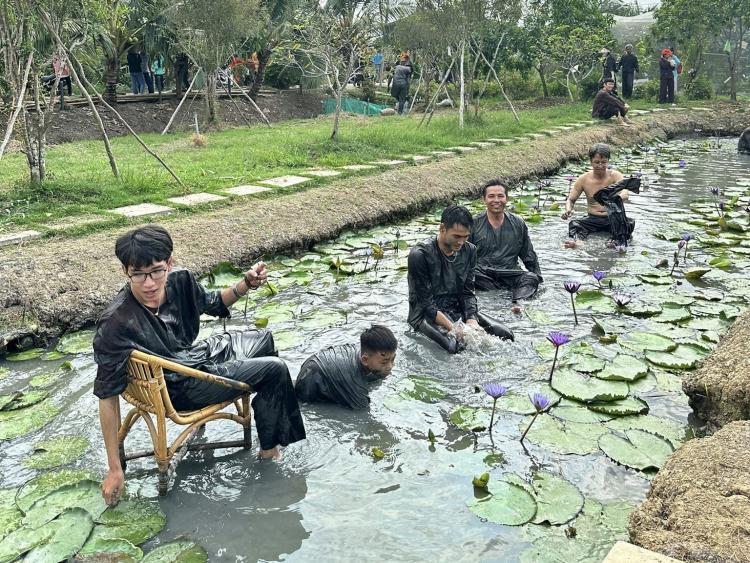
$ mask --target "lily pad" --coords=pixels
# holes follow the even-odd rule
[[[534,474],[531,485],[537,505],[537,512],[532,523],[539,524],[561,525],[568,522],[577,516],[583,508],[585,498],[577,487],[562,477],[546,472],[539,472]]]
[[[527,389],[527,393],[517,393],[512,391],[497,400],[497,409],[523,415],[528,415],[536,412],[529,398],[534,393],[542,393],[553,401],[560,396],[546,384],[534,385],[531,388]]]
[[[141,499],[122,500],[115,507],[110,507],[99,517],[92,533],[91,539],[125,539],[136,545],[143,543],[157,534],[166,524],[166,517],[159,507],[157,503]]]
[[[16,393],[12,395],[12,400],[4,404],[0,410],[5,411],[12,411],[24,409],[39,403],[48,397],[48,393],[45,391],[31,391],[24,393]]]
[[[662,310],[660,314],[654,318],[655,321],[660,322],[664,322],[675,323],[685,321],[692,317],[692,312],[685,307],[680,305],[667,303],[662,306]]]
[[[650,350],[657,351],[667,351],[674,350],[677,346],[675,342],[670,339],[655,333],[641,332],[630,332],[622,336],[619,341],[622,345],[638,352],[642,352]]]
[[[301,317],[299,325],[302,329],[307,330],[331,327],[345,322],[347,316],[339,311],[333,310],[316,310]]]
[[[45,350],[42,348],[35,348],[24,351],[13,353],[6,356],[5,360],[13,362],[20,361],[24,361],[28,360],[37,359],[41,357]]]
[[[566,358],[565,365],[576,371],[584,373],[593,373],[602,370],[605,366],[605,362],[601,359],[593,355],[574,354]]]
[[[7,440],[26,435],[40,429],[53,420],[60,410],[48,399],[31,407],[21,410],[6,412],[0,412],[0,440]]]
[[[286,350],[294,347],[300,342],[300,336],[295,330],[281,330],[273,332],[274,343],[277,350]]]
[[[693,267],[685,270],[684,273],[685,278],[693,280],[694,279],[699,279],[704,275],[711,271],[711,268],[703,267]]]
[[[646,358],[651,362],[661,367],[669,369],[693,369],[707,354],[706,350],[700,347],[689,344],[680,344],[673,352],[656,352],[650,351],[646,353]]]
[[[595,412],[587,408],[585,404],[564,399],[559,405],[550,411],[550,416],[560,419],[566,422],[571,422],[593,424],[597,424],[608,420],[612,418],[611,416]]]
[[[242,277],[244,272],[233,264],[229,262],[221,262],[206,275],[201,281],[210,289],[219,289],[232,286],[238,282]]]
[[[141,549],[125,539],[107,539],[97,538],[88,540],[77,554],[76,561],[80,560],[93,562],[98,560],[101,561],[105,558],[110,561],[117,561],[117,563],[130,563],[130,561],[140,561],[143,557],[143,553]]]
[[[624,430],[623,435],[608,433],[599,438],[600,449],[615,462],[637,470],[659,470],[674,450],[670,442],[664,437],[639,429]]]
[[[608,317],[601,317],[591,316],[592,320],[599,331],[604,334],[623,334],[626,330],[626,324],[614,318]]]
[[[52,386],[60,377],[59,373],[51,372],[43,373],[35,376],[29,381],[29,385],[33,388],[47,388]]]
[[[64,486],[74,484],[86,480],[93,480],[95,477],[93,473],[85,470],[60,470],[62,471],[45,473],[23,485],[20,489],[16,498],[16,505],[24,512],[28,512],[34,503],[54,491]]]
[[[577,306],[594,310],[595,311],[603,313],[610,313],[615,311],[615,305],[610,297],[609,297],[598,290],[580,290],[576,295],[575,299]]]
[[[0,411],[4,410],[6,406],[10,405],[12,403],[19,397],[22,395],[19,391],[15,393],[6,395],[0,395]]]
[[[208,559],[207,554],[203,547],[189,540],[177,540],[160,546],[150,552],[143,558],[142,563],[205,563]]]
[[[77,553],[85,543],[93,527],[93,522],[91,514],[82,508],[73,508],[66,511],[44,527],[54,527],[53,535],[43,544],[38,545],[29,552],[23,560],[29,563],[47,563],[53,561],[66,561]]]
[[[620,381],[610,381],[588,376],[568,369],[559,369],[554,372],[551,385],[554,390],[567,398],[583,402],[600,401],[612,401],[626,397],[629,391],[628,384]]]
[[[474,498],[467,501],[467,505],[472,512],[479,517],[498,524],[513,526],[518,526],[528,523],[535,517],[537,510],[537,504],[531,494],[522,486],[504,481],[491,481],[488,487],[489,494],[479,499]]]
[[[588,404],[588,408],[596,412],[616,416],[621,416],[637,414],[645,414],[649,412],[649,407],[647,403],[639,398],[630,396],[620,400],[611,402],[595,403]]]
[[[632,382],[648,374],[648,365],[638,358],[625,354],[618,354],[603,370],[596,374],[596,377],[601,379]]]
[[[92,347],[93,339],[95,334],[94,331],[81,331],[63,336],[58,343],[56,349],[63,354],[75,354],[88,353],[92,351]]]
[[[652,274],[638,274],[636,277],[640,280],[646,283],[654,285],[671,285],[673,282],[672,278],[666,275]]]
[[[23,514],[18,508],[15,503],[16,489],[0,489],[0,540],[16,529],[21,525],[21,521]]]
[[[0,541],[0,561],[5,562],[17,560],[26,553],[37,546],[45,543],[55,534],[56,526],[49,525],[36,529],[24,526],[16,529]]]
[[[685,327],[697,330],[708,331],[723,332],[728,328],[729,324],[728,322],[723,320],[719,317],[694,317],[684,324]]]
[[[559,421],[552,416],[540,415],[527,435],[526,440],[553,452],[564,454],[573,454],[584,455],[598,450],[598,438],[608,430],[599,424],[591,424]],[[529,422],[528,418],[520,424],[520,431],[524,432]]]
[[[411,399],[426,403],[436,403],[445,396],[445,392],[436,381],[428,377],[416,375],[410,375],[398,382],[393,388],[401,398]]]
[[[51,521],[66,510],[74,507],[83,508],[94,518],[98,518],[106,509],[106,505],[102,496],[100,483],[92,480],[85,480],[61,487],[40,499],[27,511],[22,521],[25,526],[37,528]]]
[[[689,436],[689,428],[669,419],[650,415],[632,415],[630,416],[618,417],[606,423],[606,426],[613,430],[619,431],[623,431],[631,429],[638,429],[657,434],[668,439],[674,448],[679,447]]]
[[[491,415],[491,410],[487,408],[480,408],[463,405],[452,410],[449,416],[449,420],[452,425],[464,430],[471,430],[481,426],[488,427]]]
[[[0,380],[4,379],[6,377],[10,374],[10,370],[9,369],[4,367],[0,367]]]
[[[34,453],[28,458],[23,461],[26,467],[37,469],[46,469],[67,464],[78,458],[88,450],[90,444],[88,438],[81,436],[62,436],[57,438],[37,443],[34,447]]]
[[[628,315],[643,318],[651,317],[659,314],[663,311],[660,305],[639,301],[634,301],[621,309],[622,313]]]
[[[296,305],[288,303],[268,302],[259,307],[254,313],[254,317],[267,319],[270,324],[280,323],[292,320],[295,317]]]

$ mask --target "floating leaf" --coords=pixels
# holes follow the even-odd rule
[[[653,333],[633,331],[623,335],[619,341],[622,345],[639,352],[650,350],[659,351],[668,351],[676,349],[676,343],[669,338]]]
[[[0,411],[4,410],[6,406],[12,403],[19,397],[23,394],[19,392],[7,395],[0,395]]]
[[[20,527],[10,533],[0,541],[0,561],[5,562],[14,561],[35,547],[44,543],[55,534],[56,526],[50,525],[35,529],[26,526]]]
[[[132,561],[140,561],[143,557],[143,553],[141,549],[125,539],[110,539],[96,538],[94,539],[89,539],[78,553],[76,557],[76,562],[80,560],[84,562],[88,561],[92,563],[96,561],[115,561],[118,563],[129,563]]]
[[[609,317],[598,317],[592,316],[592,320],[595,324],[596,328],[603,334],[621,334],[626,331],[626,327],[625,323]]]
[[[491,413],[490,409],[474,407],[463,405],[456,408],[450,413],[449,418],[450,423],[459,428],[465,430],[471,430],[477,427],[482,426],[487,427],[489,424]]]
[[[533,496],[522,486],[504,481],[494,481],[488,485],[489,494],[479,499],[473,498],[467,501],[467,505],[472,512],[479,517],[498,524],[513,526],[520,526],[532,520],[536,514],[537,506]]]
[[[53,372],[43,373],[35,376],[29,381],[29,385],[33,388],[47,388],[52,386],[55,382],[59,380],[61,374]]]
[[[66,561],[77,553],[85,543],[94,525],[91,514],[82,508],[72,508],[63,513],[53,521],[48,523],[45,527],[50,527],[54,529],[53,535],[43,544],[37,545],[25,556],[24,561],[30,563],[46,563],[54,561]]]
[[[622,431],[633,429],[638,429],[662,436],[668,439],[675,448],[679,447],[687,438],[689,433],[689,428],[671,420],[651,415],[633,415],[616,418],[606,423],[606,426],[613,430]]]
[[[621,416],[637,414],[645,414],[649,412],[649,407],[647,403],[639,398],[630,396],[623,399],[611,402],[593,403],[588,403],[588,408],[596,412],[616,416]]]
[[[19,392],[12,395],[12,400],[4,404],[0,409],[4,411],[13,411],[27,408],[41,402],[48,397],[48,393],[45,391],[32,391],[24,393]]]
[[[229,287],[240,281],[244,273],[240,268],[229,262],[221,262],[204,277],[200,280],[210,289],[219,289]]]
[[[576,454],[583,455],[597,451],[598,447],[597,441],[600,436],[608,431],[602,426],[597,424],[590,424],[560,421],[551,416],[541,415],[527,434],[526,440],[554,452],[564,454]],[[520,432],[525,431],[529,421],[523,421],[520,426]]]
[[[711,268],[701,267],[692,267],[694,268],[689,268],[684,271],[684,276],[688,279],[698,279],[707,273],[711,271]]]
[[[580,354],[573,354],[565,359],[565,365],[576,371],[586,373],[593,373],[602,370],[605,366],[605,362],[596,356]]]
[[[648,469],[655,470],[661,469],[666,460],[673,451],[673,447],[667,439],[652,433],[638,429],[624,430],[624,436],[608,433],[599,438],[599,445],[602,451],[615,462],[625,466],[643,471]]]
[[[709,265],[717,268],[726,270],[733,266],[733,262],[728,258],[721,256],[713,258],[709,261]]]
[[[19,361],[23,361],[40,358],[44,352],[44,348],[35,348],[24,351],[10,354],[5,357],[5,360],[13,362]]]
[[[62,486],[36,502],[26,513],[23,519],[23,525],[36,528],[54,519],[67,509],[76,507],[85,509],[92,517],[97,518],[106,510],[106,505],[102,496],[100,483],[92,480],[85,480],[72,484]]]
[[[0,540],[16,529],[20,526],[23,514],[18,508],[15,503],[16,489],[0,489]]]
[[[83,470],[61,470],[63,471],[45,473],[23,485],[19,491],[16,499],[16,503],[23,512],[28,512],[34,503],[38,500],[48,495],[52,492],[64,486],[95,478],[91,472]]]
[[[163,529],[166,524],[166,517],[157,503],[142,499],[130,499],[121,501],[115,507],[109,507],[98,519],[90,540],[99,538],[104,539],[125,539],[136,545],[142,544]]]
[[[28,458],[23,461],[26,467],[37,469],[46,469],[67,464],[81,456],[89,447],[89,440],[83,436],[61,436],[53,439],[37,443],[34,447],[35,452]]]
[[[273,331],[274,343],[277,350],[286,350],[294,347],[300,342],[300,336],[296,331],[290,330]]]
[[[685,327],[697,330],[722,332],[728,328],[729,323],[718,317],[694,317],[684,324]]]
[[[52,350],[45,353],[41,358],[42,361],[55,361],[60,359],[65,358],[65,354],[56,350]]]
[[[602,371],[596,374],[596,377],[601,379],[623,381],[631,382],[647,375],[648,371],[648,365],[641,360],[632,356],[625,354],[618,354]]]
[[[301,318],[300,327],[305,330],[310,330],[314,329],[331,327],[344,322],[346,317],[342,312],[334,310],[317,310],[306,315]]]
[[[4,367],[0,367],[0,380],[4,379],[6,377],[10,374],[10,370],[9,369]]]
[[[638,301],[633,301],[621,309],[624,314],[641,318],[645,318],[655,316],[662,312],[662,308],[660,305]]]
[[[613,418],[608,415],[598,413],[588,409],[585,404],[565,399],[556,407],[551,411],[549,415],[567,422],[571,422],[591,424],[596,424]]]
[[[56,349],[63,354],[75,354],[88,353],[92,351],[92,346],[94,335],[94,331],[81,331],[63,336],[58,343]]]
[[[547,385],[534,385],[525,391],[527,393],[521,393],[509,392],[497,400],[497,409],[519,414],[527,415],[535,413],[535,409],[529,399],[529,395],[536,393],[541,393],[554,400],[560,396]]]
[[[627,397],[629,390],[627,383],[616,381],[610,381],[588,376],[568,369],[560,369],[555,372],[552,379],[551,387],[564,397],[582,402],[601,401],[611,401]]]
[[[566,479],[554,474],[540,471],[533,475],[531,483],[525,481],[516,475],[505,476],[508,482],[524,487],[532,496],[537,504],[537,511],[532,523],[539,524],[561,525],[568,522],[577,516],[584,506],[584,497],[578,488]]]
[[[662,305],[662,311],[654,320],[661,322],[667,322],[674,323],[689,320],[692,316],[691,311],[680,305],[668,303]]]
[[[203,547],[189,540],[177,540],[160,546],[150,552],[143,558],[142,563],[205,563],[208,559],[207,554]]]
[[[706,350],[700,347],[689,344],[680,344],[673,352],[647,352],[646,357],[649,361],[661,367],[669,369],[693,369],[707,354]]]
[[[43,427],[51,421],[60,410],[48,399],[31,407],[21,410],[6,412],[0,412],[0,440],[7,440],[11,439],[29,434]]]
[[[580,290],[575,297],[576,304],[584,308],[589,308],[595,311],[605,313],[610,313],[615,311],[615,305],[610,297],[597,290]]]

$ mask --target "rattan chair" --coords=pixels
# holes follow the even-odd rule
[[[128,460],[154,455],[159,473],[158,491],[161,496],[166,495],[169,477],[187,451],[240,447],[246,449],[251,448],[251,414],[249,398],[252,391],[247,384],[197,370],[135,350],[131,354],[127,366],[128,384],[121,396],[133,406],[120,425],[118,436],[120,460],[124,471]],[[198,410],[181,412],[175,410],[169,396],[164,375],[164,369],[181,375],[200,379],[244,392],[237,399],[211,405]],[[243,427],[243,440],[191,444],[200,428],[210,421],[220,419],[232,420]],[[153,443],[153,449],[125,454],[124,440],[139,417],[145,421]],[[167,419],[185,428],[169,446],[167,442]],[[238,414],[221,410],[234,403]]]

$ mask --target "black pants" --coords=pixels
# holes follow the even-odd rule
[[[188,78],[188,67],[180,65],[175,67],[176,81],[176,92],[178,96],[182,94],[184,89],[185,91],[190,85]]]
[[[290,375],[286,364],[276,356],[272,334],[264,330],[247,330],[212,336],[198,343],[191,351],[191,355],[206,360],[201,370],[246,383],[251,386],[255,394],[252,404],[260,447],[266,450],[279,445],[283,446],[304,439],[306,435]],[[192,378],[185,378],[177,394],[169,393],[176,410],[192,410],[236,398],[241,392],[214,383]]]
[[[618,115],[618,114],[623,116],[627,113],[626,110],[621,110],[617,106],[611,105],[607,105],[601,109],[599,115],[597,116],[599,119],[606,120]]]
[[[589,234],[596,232],[604,232],[611,233],[612,231],[610,222],[608,217],[604,216],[597,216],[589,214],[586,218],[569,221],[569,237],[573,239],[582,240],[586,239]],[[629,233],[631,236],[636,222],[628,218],[629,228]]]
[[[660,86],[658,102],[661,103],[674,103],[674,79],[672,75],[668,76],[670,77],[662,76],[660,78]]]
[[[164,75],[155,74],[154,76],[155,84],[157,90],[160,94],[163,92],[164,88]]]
[[[401,114],[403,113],[405,103],[408,97],[409,86],[408,83],[396,82],[394,81],[392,86],[391,93],[392,96],[397,99],[398,103],[398,113]]]
[[[417,331],[434,341],[449,353],[453,354],[457,353],[463,349],[463,343],[459,341],[451,334],[442,327],[426,320],[423,320],[418,327]],[[514,340],[513,332],[504,325],[495,319],[477,312],[477,320],[480,326],[488,333],[503,339]]]
[[[67,77],[63,77],[59,79],[58,86],[58,92],[61,98],[62,97],[66,88],[67,90],[67,95],[72,97],[72,84],[71,79],[68,75]]]
[[[535,295],[541,282],[541,277],[534,273],[522,270],[497,270],[481,266],[477,266],[475,270],[475,289],[484,291],[488,290],[507,289],[512,291],[512,301],[515,302],[520,299],[529,299]]]
[[[149,93],[154,93],[154,83],[152,75],[150,72],[147,71],[143,73],[146,86]]]
[[[630,72],[622,72],[622,93],[625,98],[630,98],[632,97],[634,77],[634,73]]]

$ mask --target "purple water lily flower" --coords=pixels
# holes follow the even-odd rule
[[[635,173],[635,177],[639,179],[643,177],[643,172],[641,171],[639,171]]]
[[[491,433],[493,426],[497,400],[506,394],[508,390],[505,386],[495,383],[488,383],[483,386],[484,391],[493,399],[493,404],[489,429]]]
[[[680,159],[678,163],[679,168],[685,168],[687,163],[686,162],[684,159]]]
[[[709,188],[711,193],[715,196],[719,196],[720,194],[720,188],[717,186],[713,186]]]
[[[682,249],[686,244],[686,242],[685,240],[681,240],[677,242],[678,249]]]
[[[564,284],[564,289],[570,293],[571,303],[574,315],[575,325],[579,325],[578,324],[577,314],[575,306],[574,294],[577,293],[581,286],[580,282],[570,281],[566,281]]]
[[[683,241],[688,242],[691,240],[691,235],[688,233],[684,233],[681,238]]]
[[[630,303],[631,299],[630,295],[619,293],[617,293],[612,296],[612,298],[618,307],[624,307]]]
[[[547,334],[547,340],[552,343],[555,348],[555,352],[552,365],[549,376],[549,382],[551,383],[558,356],[559,351],[559,347],[566,344],[570,341],[570,336],[566,334],[557,331],[553,331]]]
[[[551,401],[548,397],[541,393],[535,393],[529,397],[529,398],[535,410],[534,416],[519,440],[523,442],[524,439],[539,415],[545,412],[551,406]]]
[[[601,287],[601,282],[606,276],[606,272],[604,271],[596,271],[592,272],[592,275],[597,282],[600,289],[602,286]]]
[[[571,175],[568,175],[564,178],[570,183],[573,183],[571,182],[575,181],[575,176]]]

